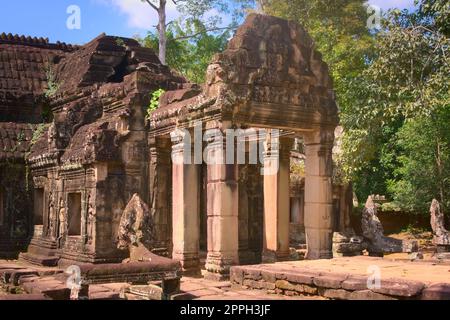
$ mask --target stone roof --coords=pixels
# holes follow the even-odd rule
[[[34,142],[28,157],[32,164],[50,165],[58,161],[74,162],[107,161],[118,155],[114,142],[117,131],[103,127],[109,123],[115,123],[125,113],[132,112],[133,108],[141,108],[149,103],[151,92],[158,89],[173,90],[183,87],[187,80],[173,72],[166,66],[162,65],[154,51],[148,48],[143,48],[136,40],[111,36],[102,34],[83,46],[74,46],[63,43],[50,43],[48,39],[27,37],[2,33],[0,37],[0,121],[22,123],[42,123],[44,108],[50,108],[54,117],[52,128],[52,143],[49,142],[48,126]],[[22,144],[11,143],[15,138],[8,138],[4,143],[8,150],[22,149]],[[25,156],[24,152],[9,152],[1,154],[4,158]],[[51,96],[47,94],[49,87],[53,88]],[[1,124],[7,127],[11,125]]]
[[[41,119],[41,111],[37,106],[37,101],[48,87],[47,78],[47,71],[50,65],[60,60],[69,52],[76,50],[76,47],[60,43],[53,44],[48,42],[48,39],[28,37],[2,33],[0,36],[0,117],[2,121],[39,122]]]
[[[0,162],[8,160],[11,161],[23,161],[25,154],[29,151],[31,142],[36,125],[26,124],[20,123],[0,122]]]
[[[184,78],[178,77],[172,73],[168,67],[161,64],[158,57],[152,49],[141,47],[139,43],[133,39],[110,36],[102,34],[67,56],[57,65],[56,82],[60,85],[59,90],[59,94],[66,95],[71,93],[79,88],[108,83],[119,83],[123,82],[126,76],[138,70],[145,69],[155,74],[163,75],[167,80],[171,80],[177,82],[187,82]]]
[[[77,88],[92,85],[96,83],[105,83],[113,79],[119,66],[126,55],[126,50],[125,45],[140,46],[135,40],[113,37],[102,34],[65,58],[57,67],[57,82],[60,83],[60,91],[70,91]],[[119,43],[118,39],[122,40]]]
[[[162,99],[160,108],[153,113],[150,120],[152,130],[151,135],[165,134],[177,127],[187,127],[196,119],[219,119],[253,127],[268,127],[289,130],[319,130],[325,127],[334,128],[339,121],[332,80],[328,68],[321,55],[316,49],[314,42],[302,26],[294,22],[266,15],[250,14],[230,41],[226,50],[216,55],[208,68],[206,75],[206,83],[201,93],[195,98],[185,96],[186,100],[178,99],[168,103]],[[183,97],[184,91],[167,93],[167,95]]]

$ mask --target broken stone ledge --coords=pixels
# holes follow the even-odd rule
[[[234,288],[240,288],[258,290],[263,290],[270,294],[276,294],[289,296],[302,295],[315,295],[337,300],[450,300],[450,283],[443,283],[428,285],[418,281],[399,279],[390,279],[382,280],[380,287],[369,289],[367,285],[367,277],[359,275],[354,275],[339,273],[326,272],[317,270],[298,268],[294,270],[290,269],[285,271],[277,268],[270,271],[270,265],[262,265],[258,266],[236,266],[231,268],[230,273],[230,279],[231,283]]]

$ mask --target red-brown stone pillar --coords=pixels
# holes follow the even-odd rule
[[[290,195],[290,153],[292,145],[292,140],[287,138],[276,138],[271,138],[272,141],[278,141],[278,145],[274,145],[268,146],[264,156],[264,235],[263,262],[272,262],[286,260],[289,258],[289,239]]]
[[[155,228],[155,237],[154,246],[158,253],[172,253],[172,225],[171,204],[172,200],[170,191],[172,186],[171,175],[171,151],[172,145],[169,137],[161,139],[152,138],[149,140],[150,150],[149,179],[149,202],[152,216],[154,220]]]
[[[208,228],[207,232],[208,244],[208,251],[206,265],[206,269],[209,273],[205,276],[210,279],[223,280],[229,277],[229,270],[232,265],[238,264],[238,201],[239,197],[238,184],[238,164],[226,164],[225,158],[226,150],[226,144],[223,137],[216,136],[213,141],[209,141],[206,151],[208,169],[207,177],[208,181],[207,186],[207,202]]]
[[[186,274],[199,274],[199,263],[200,213],[199,202],[200,174],[201,166],[194,164],[192,153],[192,145],[190,139],[186,139],[184,134],[172,135],[173,146],[172,149],[172,160],[173,164],[172,179],[172,188],[173,228],[172,232],[173,236],[173,251],[172,258],[181,262],[183,270]]]
[[[305,140],[305,153],[306,157],[305,164],[305,226],[308,249],[306,259],[325,259],[332,258],[333,214],[332,164],[332,151],[334,139],[334,129],[324,130],[309,133],[304,136]]]

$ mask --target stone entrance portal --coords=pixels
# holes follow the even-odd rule
[[[332,258],[333,210],[332,167],[332,151],[335,127],[338,123],[337,108],[327,67],[314,47],[313,41],[300,25],[277,18],[253,14],[249,16],[223,53],[217,55],[208,69],[206,86],[201,90],[195,86],[186,86],[180,90],[166,92],[160,100],[160,107],[151,115],[149,140],[152,153],[151,177],[167,176],[167,152],[172,152],[172,193],[159,191],[161,186],[153,184],[151,208],[160,208],[161,204],[172,203],[172,238],[167,247],[173,246],[173,257],[181,260],[185,271],[198,270],[203,201],[206,202],[207,224],[206,232],[207,246],[206,268],[208,276],[220,279],[228,275],[230,266],[241,263],[286,260],[289,255],[290,195],[289,168],[290,153],[295,138],[303,138],[306,156],[306,171],[304,205],[304,221],[308,248],[307,259]],[[235,140],[229,143],[227,131],[238,130],[265,130],[268,136],[280,134],[270,140],[277,146],[266,146],[259,167],[269,169],[275,162],[279,168],[272,173],[262,175],[257,165],[239,165],[235,162],[216,161],[211,164],[208,160],[230,155],[230,148],[240,143]],[[194,148],[201,148],[204,159],[193,159]],[[196,131],[201,133],[202,139],[190,139]],[[206,171],[206,183],[201,180],[201,171]],[[213,138],[208,137],[212,130],[219,134]],[[206,200],[201,195],[206,184]],[[155,211],[156,216],[169,213]],[[162,239],[165,232],[163,227],[160,231]],[[247,143],[247,156],[251,144]],[[234,157],[240,157],[234,149]]]

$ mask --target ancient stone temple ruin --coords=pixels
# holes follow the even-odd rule
[[[332,258],[333,231],[344,231],[349,225],[349,189],[333,186],[332,148],[339,119],[328,69],[309,36],[301,26],[278,18],[252,14],[239,29],[224,52],[215,56],[207,71],[206,84],[202,87],[190,83],[161,63],[151,49],[144,48],[135,40],[102,35],[81,47],[3,34],[0,38],[0,204],[0,251],[22,251],[20,259],[43,265],[120,262],[128,257],[127,251],[119,250],[119,231],[124,210],[134,195],[148,205],[154,230],[151,241],[152,252],[181,261],[184,272],[196,274],[204,267],[209,277],[219,279],[227,277],[231,265],[279,261],[289,259],[290,243],[306,241],[308,259]],[[292,159],[304,161],[304,178],[290,182]],[[152,93],[159,89],[165,90],[158,109],[147,116],[147,108]],[[246,163],[218,161],[230,153],[239,158],[238,146],[243,144]],[[247,132],[245,140],[225,139],[230,129]],[[254,145],[263,148],[261,161],[249,161]],[[203,137],[200,141],[188,138],[196,132]],[[200,150],[204,157],[199,159],[195,150]],[[266,170],[275,164],[279,170]],[[303,149],[296,148],[300,141]]]

